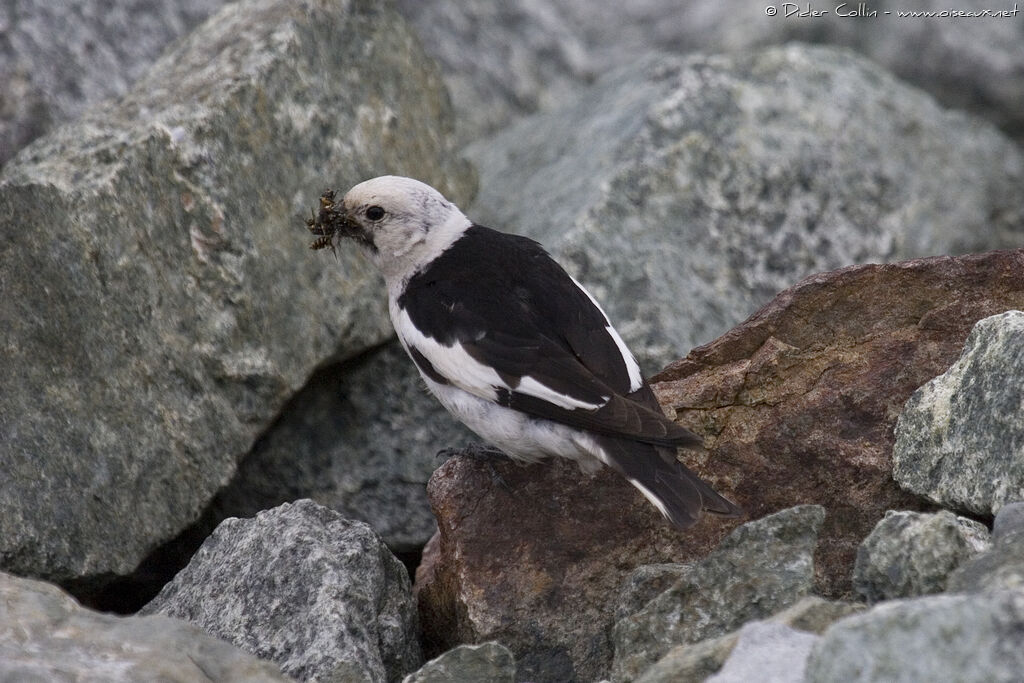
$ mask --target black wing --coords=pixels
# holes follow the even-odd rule
[[[665,417],[646,382],[634,388],[627,359],[609,331],[609,323],[604,314],[566,272],[535,241],[475,225],[425,269],[412,277],[398,303],[419,331],[446,347],[458,345],[471,357],[496,371],[502,383],[491,388],[499,403],[531,415],[600,434],[667,446],[699,446],[699,437]],[[409,349],[417,363],[429,377],[434,362],[428,349]],[[536,391],[531,381],[541,384],[546,391]]]

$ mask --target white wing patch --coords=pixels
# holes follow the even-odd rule
[[[433,368],[453,385],[473,395],[494,402],[498,399],[498,389],[511,390],[543,400],[564,409],[597,410],[611,397],[604,397],[602,403],[596,404],[583,401],[561,393],[547,386],[530,376],[524,376],[516,387],[509,387],[494,369],[476,360],[458,342],[450,347],[441,344],[433,338],[425,336],[413,323],[405,310],[392,305],[391,312],[395,329],[405,348],[414,347],[429,361]]]
[[[619,334],[611,324],[606,313],[593,296],[575,278],[571,278],[575,285],[585,294],[604,317],[606,324],[606,330],[613,340],[619,350],[627,370],[630,381],[630,393],[642,388],[644,382],[641,370],[635,358]]]

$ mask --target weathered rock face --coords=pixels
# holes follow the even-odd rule
[[[745,524],[734,531],[707,557],[685,568],[681,579],[637,612],[617,622],[612,634],[615,652],[612,674],[616,681],[633,681],[675,645],[721,636],[752,620],[765,618],[795,603],[810,592],[814,577],[813,554],[825,513],[821,506],[798,506]]]
[[[416,617],[407,571],[366,524],[349,520],[306,499],[261,513],[252,519],[230,519],[223,522],[198,551],[191,562],[142,612],[181,618],[260,657],[278,663],[284,672],[300,680],[396,682],[422,662],[417,636]]]
[[[921,500],[901,490],[891,478],[891,458],[894,424],[910,393],[954,363],[973,324],[980,319],[1019,306],[1024,297],[1024,249],[958,257],[940,257],[887,265],[856,266],[808,278],[780,295],[750,319],[714,343],[698,348],[654,378],[653,386],[663,406],[676,412],[678,421],[704,435],[708,451],[697,467],[753,516],[788,507],[795,500],[823,504],[829,511],[816,558],[817,590],[828,597],[846,594],[857,547],[888,509],[920,510]],[[695,549],[712,547],[713,538],[693,538]]]
[[[27,3],[9,0],[0,4],[0,24],[5,38],[0,44],[0,112],[0,167],[21,148],[54,126],[77,118],[89,104],[124,94],[132,83],[158,58],[168,44],[200,23],[224,4],[226,0],[177,0],[173,2],[153,2],[149,0],[79,0],[73,3]]]
[[[905,489],[922,495],[946,507],[981,514],[994,514],[1004,503],[1024,499],[1024,311],[1006,312],[978,322],[968,338],[960,358],[949,370],[917,390],[907,403],[897,424],[893,458],[895,479]]]
[[[266,683],[291,681],[275,665],[261,660],[189,624],[162,616],[121,617],[85,610],[71,597],[53,585],[0,573],[0,681],[106,681],[110,683],[134,683],[140,681],[212,681],[218,683]]]
[[[870,603],[897,598],[909,597],[944,592],[951,573],[969,559],[988,549],[990,543],[988,529],[980,523],[943,510],[933,514],[889,510],[860,546],[853,572],[853,586],[855,591]]]
[[[303,2],[257,0],[227,7],[162,59],[121,102],[102,107],[26,149],[0,176],[0,274],[4,290],[0,310],[0,471],[0,568],[57,580],[129,573],[145,553],[193,520],[288,397],[325,358],[352,355],[389,335],[380,285],[364,260],[341,254],[342,266],[308,255],[301,220],[329,177],[340,187],[386,171],[422,177],[463,202],[472,192],[472,178],[450,148],[451,115],[440,79],[398,17],[370,2]]]
[[[865,613],[842,620],[829,629],[815,646],[807,663],[805,680],[809,683],[844,681],[872,682],[907,681],[956,681],[966,683],[1011,683],[1019,680],[1024,664],[1024,648],[1020,648],[1020,634],[1024,626],[1024,594],[1016,590],[972,595],[937,595],[882,603]]]

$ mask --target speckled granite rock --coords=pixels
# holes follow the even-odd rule
[[[354,683],[396,681],[423,662],[417,637],[417,622],[407,571],[366,524],[349,520],[307,499],[264,512],[251,519],[229,519],[221,524],[189,563],[142,612],[181,618],[260,657],[276,662],[285,673],[300,680],[325,680]]]
[[[993,514],[1006,502],[1024,499],[1024,312],[1017,310],[990,317],[977,323],[966,341],[961,357],[947,372],[924,385],[907,401],[896,427],[896,440],[893,452],[893,476],[903,488],[922,495],[946,507],[982,514]]]
[[[794,603],[809,593],[813,580],[813,552],[825,514],[824,507],[811,505],[791,508],[738,527],[712,554],[690,566],[682,578],[638,612],[615,623],[612,635],[616,655],[612,667],[613,679],[624,681],[634,680],[674,645],[695,642],[725,634],[754,619],[765,618]]]
[[[990,542],[988,529],[979,523],[944,510],[936,513],[920,513],[909,511],[889,511],[859,547],[853,573],[853,586],[855,591],[870,603],[896,598],[924,595],[945,591],[950,574],[969,559],[988,549]]]
[[[837,681],[856,683],[890,683],[894,681],[956,681],[960,683],[1016,683],[1024,669],[1024,648],[1020,648],[1020,634],[1024,628],[1024,592],[1003,592],[967,595],[938,595],[883,602],[865,613],[849,617],[833,625],[815,645],[807,664],[805,683],[833,683]]]
[[[0,680],[13,683],[42,682],[50,683],[79,682],[135,683],[139,681],[209,681],[219,683],[266,683],[291,681],[275,665],[257,658],[184,622],[162,616],[122,617],[85,610],[71,597],[53,585],[0,572]]]
[[[961,564],[949,578],[948,585],[949,592],[972,592],[1006,590],[1024,591],[1024,502],[1015,502],[1003,506],[997,514],[994,521],[991,548]]]
[[[161,59],[120,102],[106,104],[28,147],[0,175],[0,347],[0,471],[0,568],[75,584],[82,590],[132,571],[145,554],[189,524],[233,473],[236,462],[318,364],[360,352],[390,336],[381,289],[373,271],[362,259],[341,255],[341,264],[309,254],[301,221],[328,180],[340,187],[386,171],[419,176],[464,202],[472,193],[473,177],[452,151],[450,108],[439,76],[399,17],[367,0],[324,2],[256,0],[228,6]]]

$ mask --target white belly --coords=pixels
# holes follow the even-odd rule
[[[550,456],[564,457],[576,461],[584,472],[592,473],[600,467],[603,451],[590,435],[554,422],[533,418],[522,413],[474,396],[451,385],[442,385],[423,376],[428,388],[447,410],[484,440],[510,457],[527,462],[535,462]]]

